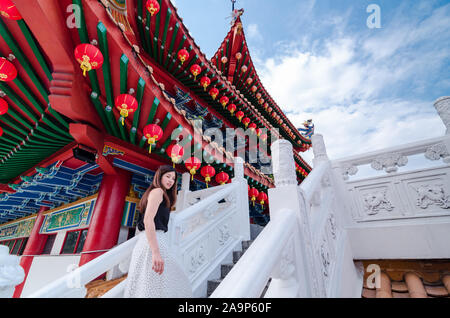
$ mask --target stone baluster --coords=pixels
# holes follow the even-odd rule
[[[23,282],[25,275],[23,268],[19,264],[19,257],[13,255],[9,255],[9,247],[0,244],[0,298],[11,298],[13,295],[15,287]]]
[[[179,212],[186,208],[187,208],[187,201],[188,195],[190,191],[190,181],[191,177],[190,173],[183,173],[182,176],[182,181],[181,190],[179,191],[176,206],[176,211]]]
[[[450,96],[446,96],[438,98],[435,102],[434,106],[437,112],[446,128],[446,136],[449,137],[444,139],[444,143],[446,151],[442,150],[439,153],[440,156],[444,158],[444,163],[450,163],[450,155],[449,157],[450,149]]]
[[[239,231],[244,240],[250,240],[250,225],[248,195],[248,185],[247,181],[244,177],[244,160],[240,157],[234,157],[234,178],[232,179],[232,183],[240,183],[236,194],[237,202],[237,208],[240,214]]]

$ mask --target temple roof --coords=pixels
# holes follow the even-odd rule
[[[232,83],[253,105],[257,105],[261,113],[269,115],[268,117],[274,125],[285,131],[295,147],[299,147],[305,144],[310,146],[311,142],[310,139],[304,137],[296,128],[287,117],[268,92],[263,85],[259,77],[252,59],[246,40],[244,28],[241,19],[242,11],[235,10],[233,14],[233,20],[231,28],[217,51],[211,59],[211,61],[222,74],[227,78],[228,82]],[[279,122],[273,118],[272,113],[281,117]],[[304,146],[299,149],[304,152],[309,148]],[[256,91],[252,91],[252,87],[256,87]]]

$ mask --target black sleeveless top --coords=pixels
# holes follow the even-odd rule
[[[170,216],[170,209],[166,207],[166,200],[164,196],[162,201],[159,206],[156,214],[154,218],[155,228],[157,230],[162,230],[165,232],[169,231],[168,230],[168,224]],[[137,225],[137,226],[140,232],[141,231],[145,230],[144,219],[144,213],[139,213]]]

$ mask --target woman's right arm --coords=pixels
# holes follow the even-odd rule
[[[145,231],[147,239],[149,243],[152,254],[153,269],[158,273],[162,273],[163,269],[163,264],[156,236],[156,231],[155,227],[154,218],[157,212],[158,208],[160,204],[163,200],[163,189],[156,188],[150,192],[148,199],[147,206],[145,213],[144,219]]]

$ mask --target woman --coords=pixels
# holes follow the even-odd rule
[[[169,237],[167,233],[170,214],[171,209],[175,206],[177,197],[177,174],[173,166],[161,166],[156,172],[151,185],[142,196],[139,205],[141,215],[138,221],[138,229],[146,232],[137,234],[140,236],[132,254],[125,290],[124,297],[141,298],[181,298],[192,297],[192,289],[188,278],[169,250]]]

